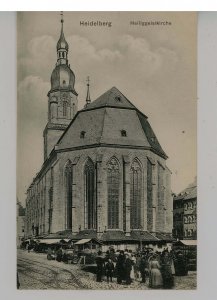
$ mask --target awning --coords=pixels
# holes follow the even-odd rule
[[[91,239],[83,239],[79,240],[79,241],[74,244],[76,245],[81,245],[87,243],[91,241]]]
[[[181,243],[187,246],[196,246],[197,244],[197,240],[180,240]]]
[[[70,241],[68,240],[70,239],[42,239],[41,238],[40,243],[51,244],[60,243],[61,240],[62,242],[62,240],[66,242]]]
[[[94,244],[104,244],[102,242],[94,238],[90,239],[82,239],[76,242],[74,245],[81,245],[91,242]]]

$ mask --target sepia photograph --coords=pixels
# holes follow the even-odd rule
[[[27,290],[197,290],[197,12],[89,12],[36,12],[17,12],[17,194],[16,205],[17,289]]]

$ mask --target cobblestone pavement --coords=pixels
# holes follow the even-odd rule
[[[109,283],[105,281],[101,282],[96,282],[94,274],[83,270],[78,266],[55,261],[48,261],[45,254],[40,254],[32,252],[28,253],[27,251],[19,249],[17,253],[17,266],[20,284],[20,289],[36,290],[39,289],[56,289],[60,290],[69,289],[99,289],[103,290],[110,289],[117,290],[130,289],[145,290],[150,289],[148,286],[148,282],[144,284],[138,281],[134,281],[130,286],[120,285],[115,282]],[[196,272],[189,272],[188,276],[181,277],[177,276],[175,278],[175,285],[174,289],[183,289],[187,290],[192,289],[196,289]]]

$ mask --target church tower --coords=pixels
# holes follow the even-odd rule
[[[48,94],[48,122],[45,128],[43,133],[44,139],[44,161],[48,158],[50,153],[62,134],[65,130],[73,118],[77,111],[77,94],[74,88],[75,80],[75,76],[68,63],[68,53],[69,47],[64,35],[63,26],[64,21],[61,13],[61,30],[60,37],[57,43],[57,60],[56,65],[52,73],[51,78],[51,88]]]

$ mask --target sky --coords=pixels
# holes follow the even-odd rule
[[[68,60],[76,77],[75,88],[78,93],[78,109],[84,108],[86,93],[86,77],[90,76],[90,91],[92,101],[110,88],[115,86],[139,109],[146,115],[162,147],[169,157],[167,163],[172,173],[172,191],[178,193],[187,187],[194,179],[196,175],[197,117],[197,71],[196,42],[197,34],[196,30],[197,22],[195,13],[185,12],[166,13],[162,12],[64,12],[64,33],[69,46]],[[17,110],[17,196],[20,202],[25,204],[25,192],[43,163],[43,131],[47,121],[48,98],[47,94],[50,89],[50,77],[56,62],[56,46],[60,33],[60,12],[20,12],[17,16],[17,91],[18,95]],[[152,26],[130,25],[130,21],[169,21],[172,25]],[[96,21],[112,21],[112,27],[101,27],[81,26],[79,22]]]

